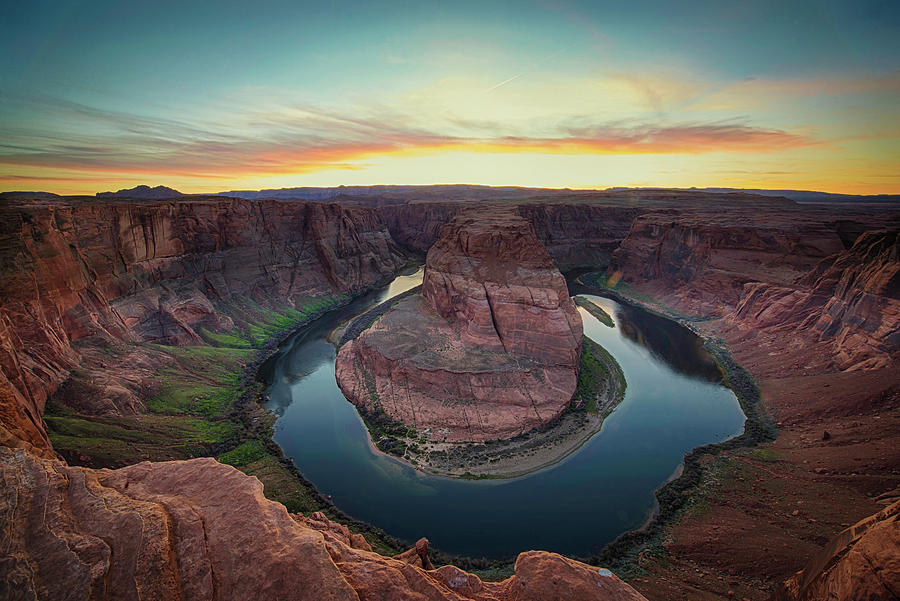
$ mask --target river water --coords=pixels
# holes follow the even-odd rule
[[[721,375],[695,335],[677,323],[608,299],[588,296],[614,317],[615,328],[606,327],[580,307],[585,335],[604,346],[619,361],[628,383],[624,401],[608,416],[601,431],[565,460],[535,473],[509,480],[461,480],[427,475],[390,456],[373,451],[355,407],[344,398],[334,379],[335,348],[325,339],[333,328],[357,313],[421,283],[422,270],[412,275],[400,276],[390,285],[318,320],[288,339],[260,372],[268,385],[268,408],[276,413],[275,439],[299,470],[345,513],[379,527],[394,536],[412,541],[426,535],[435,547],[450,553],[481,557],[508,557],[532,548],[582,556],[596,553],[620,534],[640,526],[655,506],[653,492],[680,468],[684,455],[695,447],[733,437],[743,430],[744,417],[734,394],[722,384]]]

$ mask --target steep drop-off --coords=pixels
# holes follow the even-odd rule
[[[112,342],[149,342],[179,345],[200,343],[205,332],[228,332],[248,305],[298,307],[322,295],[349,294],[363,290],[396,271],[405,261],[378,214],[368,209],[327,204],[199,198],[174,201],[23,201],[6,203],[0,223],[0,297],[0,365],[3,373],[0,412],[4,418],[3,440],[17,439],[46,449],[40,418],[47,397],[81,361],[75,343],[93,337]],[[134,403],[125,396],[121,403]]]
[[[112,471],[70,467],[58,461],[38,458],[20,449],[0,448],[0,484],[16,494],[0,496],[0,524],[4,532],[4,559],[0,564],[0,597],[13,601],[29,599],[183,599],[187,601],[293,599],[304,601],[399,599],[439,601],[543,601],[581,599],[588,601],[643,600],[642,596],[607,570],[595,568],[551,553],[530,552],[519,555],[514,576],[500,583],[487,583],[450,565],[431,571],[415,550],[394,560],[374,553],[363,538],[317,514],[307,517],[289,514],[283,505],[265,499],[260,482],[212,459],[138,464]]]
[[[780,286],[762,282],[748,283],[738,307],[728,319],[742,331],[765,330],[772,334],[780,333],[794,337],[794,344],[827,342],[831,346],[830,359],[840,370],[884,367],[900,353],[900,230],[882,230],[862,233],[850,249],[828,257],[790,286]]]
[[[460,215],[443,228],[441,237],[428,252],[421,297],[403,299],[357,338],[343,346],[338,355],[336,370],[337,381],[348,398],[368,413],[383,411],[387,416],[429,434],[432,440],[473,441],[507,438],[550,423],[566,408],[575,389],[582,337],[581,320],[553,260],[539,242],[530,223],[513,212],[496,210]]]

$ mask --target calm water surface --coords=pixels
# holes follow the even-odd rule
[[[620,362],[627,381],[626,398],[606,420],[601,431],[560,464],[513,480],[466,481],[426,475],[393,458],[372,451],[357,412],[338,389],[334,374],[335,348],[325,339],[331,330],[352,315],[421,283],[422,270],[413,275],[398,277],[389,287],[360,299],[346,309],[324,317],[292,337],[262,370],[271,400],[267,406],[278,415],[274,439],[308,479],[347,514],[380,527],[392,535],[412,541],[426,535],[434,546],[448,552],[472,556],[505,557],[533,548],[580,555],[595,553],[623,532],[640,526],[655,505],[653,492],[679,468],[686,452],[698,446],[731,438],[743,430],[744,417],[734,394],[722,385],[719,372],[696,336],[676,323],[604,298],[589,296],[615,318],[616,328],[605,327],[580,307],[586,335],[604,346]]]

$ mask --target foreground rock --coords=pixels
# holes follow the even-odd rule
[[[365,413],[381,413],[431,436],[431,440],[479,441],[509,438],[552,422],[565,410],[575,390],[582,340],[581,320],[562,277],[527,221],[512,212],[499,211],[458,217],[445,227],[441,238],[428,253],[422,296],[409,297],[399,302],[354,341],[346,343],[337,355],[336,376],[343,393]]]
[[[839,533],[821,552],[811,559],[806,568],[785,583],[774,595],[772,601],[812,601],[826,599],[830,601],[883,600],[900,598],[900,500],[872,516]]]
[[[386,558],[372,552],[364,539],[318,514],[291,517],[282,505],[265,499],[260,481],[210,459],[157,463],[143,463],[112,471],[70,467],[56,460],[39,458],[23,450],[0,448],[0,480],[5,490],[16,492],[0,496],[0,525],[4,533],[4,559],[0,564],[0,596],[4,599],[164,599],[213,600],[291,599],[315,601],[377,599],[456,600],[640,600],[644,598],[609,572],[544,552],[522,553],[516,563],[516,575],[500,583],[487,583],[450,565],[430,572],[421,567],[421,547],[427,560],[427,541],[421,541],[409,553],[420,561]]]

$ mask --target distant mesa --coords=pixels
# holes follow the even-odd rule
[[[567,408],[576,387],[583,333],[580,316],[568,293],[565,280],[537,237],[531,223],[513,211],[500,209],[461,213],[443,228],[439,241],[428,251],[422,294],[405,297],[357,337],[339,349],[335,375],[344,394],[366,414],[385,414],[391,419],[415,428],[421,436],[435,441],[464,442],[506,439],[550,424]]]
[[[164,186],[151,187],[146,185],[140,185],[129,189],[121,189],[115,192],[100,192],[95,195],[100,198],[125,198],[148,199],[164,199],[183,196],[182,193],[174,189]]]

